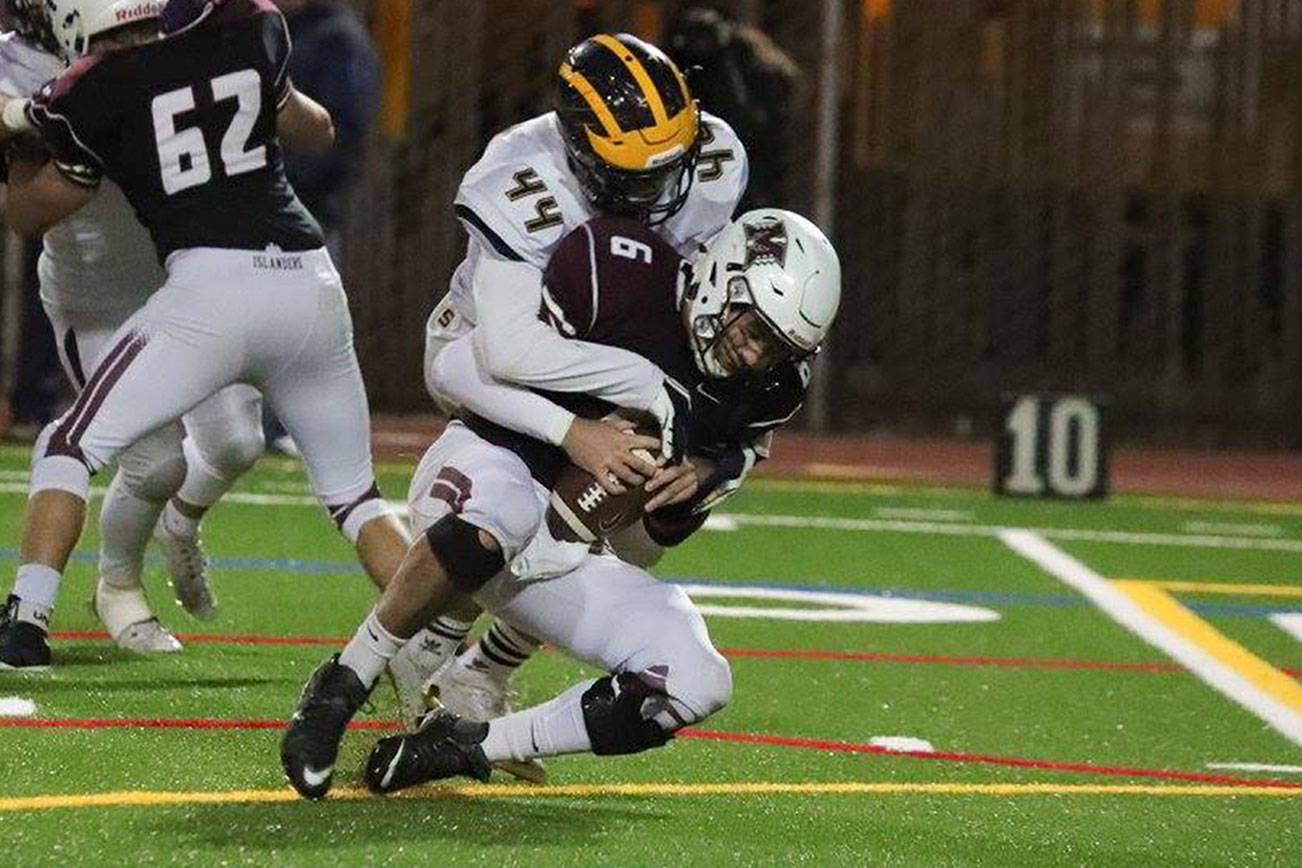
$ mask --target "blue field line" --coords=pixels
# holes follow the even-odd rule
[[[677,584],[692,584],[722,587],[748,587],[781,590],[825,592],[894,597],[952,603],[1060,608],[1091,607],[1085,598],[1070,594],[1054,593],[932,589],[903,586],[842,585],[790,583],[777,580],[733,582],[695,575],[667,574],[658,578]],[[209,561],[214,568],[241,570],[271,570],[308,575],[362,575],[362,570],[356,562],[345,561],[215,557]],[[1268,605],[1185,601],[1184,606],[1202,615],[1259,618],[1278,613],[1302,613],[1302,605]],[[79,563],[94,563],[97,555],[87,552],[74,552],[72,560]],[[16,560],[18,549],[0,548],[0,561]],[[145,557],[149,566],[160,566],[164,559],[152,554]]]

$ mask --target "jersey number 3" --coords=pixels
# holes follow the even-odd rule
[[[196,106],[194,88],[188,86],[164,93],[154,98],[151,105],[163,186],[167,196],[208,182],[212,176],[211,162],[202,130],[196,126],[176,128],[177,115],[194,110]],[[257,170],[267,164],[265,145],[247,150],[248,139],[261,110],[261,78],[255,69],[245,69],[213,78],[209,83],[213,101],[237,100],[237,108],[222,138],[220,158],[226,175],[231,176]]]

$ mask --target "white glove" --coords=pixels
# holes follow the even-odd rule
[[[671,377],[666,377],[659,392],[648,410],[659,422],[661,430],[661,455],[665,461],[673,461],[677,456],[685,455],[689,447],[688,440],[688,429],[691,407],[691,394],[687,389]]]

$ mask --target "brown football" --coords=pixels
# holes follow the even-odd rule
[[[642,517],[644,505],[652,496],[643,485],[629,486],[625,492],[617,495],[606,492],[593,475],[573,464],[568,464],[561,472],[552,489],[546,519],[551,534],[556,540],[594,543],[630,526]],[[659,432],[652,427],[639,424],[638,433],[657,437]],[[645,450],[639,450],[640,457],[657,464],[657,458]]]

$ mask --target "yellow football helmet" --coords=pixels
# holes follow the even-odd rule
[[[700,147],[700,114],[679,69],[661,50],[630,34],[600,34],[581,42],[568,52],[558,71],[556,106],[568,157],[581,185],[597,209],[609,214],[634,217],[655,225],[676,213],[686,201]]]

